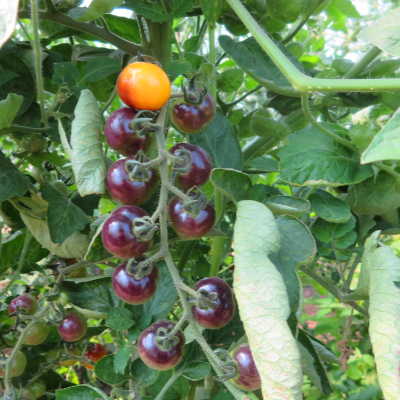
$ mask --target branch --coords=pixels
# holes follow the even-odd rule
[[[91,34],[111,44],[130,55],[136,56],[138,52],[145,52],[143,46],[130,42],[116,35],[111,33],[106,29],[90,23],[84,23],[78,22],[66,15],[60,12],[38,11],[39,19],[55,22],[83,32]],[[30,15],[29,11],[24,10],[19,12],[19,19],[30,19]]]
[[[389,91],[400,91],[400,79],[396,78],[386,79],[325,79],[309,77],[302,73],[293,65],[273,42],[265,31],[261,28],[239,0],[226,0],[246,27],[252,34],[261,47],[268,55],[281,71],[284,75],[297,91],[305,93],[314,92],[333,92],[337,91],[344,92],[366,92]]]

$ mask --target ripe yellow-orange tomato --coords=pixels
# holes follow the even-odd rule
[[[169,99],[171,91],[171,85],[168,77],[161,68],[154,64],[142,62],[138,62],[129,65],[123,69],[118,79],[117,85],[117,89],[121,99],[127,106],[140,110],[146,110],[155,111],[161,108]]]

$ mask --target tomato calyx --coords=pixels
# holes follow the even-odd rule
[[[204,289],[200,289],[197,293],[197,307],[203,310],[213,309],[216,307],[218,298],[218,294],[214,292],[208,292]]]
[[[140,217],[136,218],[132,221],[133,231],[134,236],[141,241],[145,242],[151,240],[154,234],[159,228],[159,224],[153,222],[149,216]]]
[[[154,340],[155,344],[163,351],[167,351],[174,347],[178,345],[180,341],[179,337],[175,335],[174,328],[172,325],[166,328],[162,327],[160,327],[157,331],[157,335]]]
[[[199,215],[201,211],[206,207],[208,201],[207,197],[201,188],[195,186],[187,191],[187,195],[192,199],[184,202],[182,207],[184,212],[190,215],[195,218]]]
[[[236,362],[232,359],[230,355],[226,350],[222,349],[218,349],[214,351],[214,352],[221,361],[219,365],[223,373],[223,375],[217,375],[217,376],[213,378],[220,382],[229,381],[227,380],[233,379],[237,376],[238,372],[238,368]]]
[[[129,125],[132,130],[136,131],[138,135],[144,134],[147,132],[151,132],[155,130],[151,128],[148,125],[152,123],[157,115],[157,113],[147,110],[140,110],[136,115]]]
[[[184,101],[189,104],[198,105],[202,103],[204,98],[208,92],[207,88],[202,82],[196,81],[196,74],[190,79],[188,88],[186,88],[182,80],[181,87],[183,94]],[[196,85],[203,86],[200,88]]]
[[[127,273],[133,276],[134,276],[134,278],[138,280],[142,279],[146,276],[150,275],[153,269],[154,267],[155,269],[155,264],[151,262],[146,262],[146,260],[141,260],[143,261],[136,262],[132,259],[129,259],[126,268]]]
[[[182,148],[183,149],[179,149],[179,154],[177,157],[180,159],[178,161],[174,162],[172,169],[173,172],[177,173],[181,173],[183,174],[188,173],[191,167],[191,163],[192,159],[190,151],[186,149]]]
[[[144,155],[143,151],[139,151],[133,160],[127,160],[125,163],[125,169],[128,174],[128,179],[132,182],[136,181],[145,182],[150,179],[150,175],[148,169],[141,164],[145,163],[146,159],[145,155]]]

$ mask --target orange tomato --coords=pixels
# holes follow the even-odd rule
[[[171,91],[171,85],[168,77],[161,68],[154,64],[143,62],[136,62],[125,67],[118,78],[117,85],[117,90],[122,101],[128,106],[140,110],[146,110],[155,111],[163,107],[170,97]]]
[[[96,363],[102,358],[106,356],[107,354],[106,348],[102,345],[98,343],[95,343],[93,348],[92,349],[85,352],[85,357],[95,362]],[[94,370],[94,366],[90,364],[83,362],[83,365],[87,368],[91,370]]]

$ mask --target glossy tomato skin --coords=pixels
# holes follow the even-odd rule
[[[207,93],[204,97],[202,103],[199,105],[189,104],[181,100],[177,100],[172,104],[170,115],[171,115],[171,119],[174,125],[179,131],[190,134],[195,134],[201,131],[211,122],[215,115],[216,111],[216,105],[214,100],[210,93]]]
[[[198,146],[185,143],[178,143],[172,147],[169,151],[172,155],[177,156],[181,155],[181,149],[184,149],[190,152],[191,159],[188,173],[179,173],[175,181],[176,185],[184,190],[187,190],[195,186],[203,186],[208,180],[212,170],[212,165],[210,157],[204,149]]]
[[[137,154],[141,150],[146,153],[150,148],[152,141],[151,136],[148,134],[139,135],[131,128],[130,124],[135,117],[137,113],[134,109],[126,107],[118,109],[111,114],[107,120],[104,131],[106,140],[110,147],[122,155],[127,156],[132,156]]]
[[[240,389],[246,391],[253,391],[261,388],[261,379],[252,355],[249,344],[242,344],[232,351],[232,359],[237,362],[238,369],[238,373],[237,377],[231,380],[234,385]]]
[[[116,161],[109,169],[106,176],[106,184],[110,194],[114,200],[125,205],[140,205],[146,203],[152,195],[157,189],[159,181],[159,176],[155,168],[151,167],[148,170],[149,176],[148,180],[144,181],[136,180],[132,181],[129,179],[129,175],[125,167],[127,160],[134,160],[134,156],[127,158]]]
[[[17,311],[17,307],[21,310],[25,310],[25,314],[28,315],[32,315],[36,313],[38,307],[37,300],[32,296],[28,294],[24,294],[15,298],[10,302],[9,309],[9,314],[13,313],[13,312]]]
[[[172,227],[179,236],[187,240],[193,240],[201,238],[211,230],[215,222],[215,211],[210,202],[207,202],[206,206],[202,209],[197,217],[194,217],[184,211],[183,206],[184,200],[177,196],[174,196],[168,204],[168,217]]]
[[[118,257],[125,259],[139,257],[149,249],[152,241],[142,241],[133,235],[133,225],[132,223],[135,218],[141,218],[149,215],[142,208],[132,205],[127,206],[123,206],[115,210],[105,223],[102,230],[102,238],[105,248],[111,253]]]
[[[154,323],[142,332],[138,341],[138,347],[139,355],[143,362],[150,368],[160,371],[165,371],[175,367],[182,359],[182,353],[185,342],[183,333],[180,329],[176,335],[179,340],[178,344],[168,350],[163,350],[157,346],[154,340],[156,338],[158,329],[171,327],[172,330],[175,325],[174,322],[167,320],[161,320]]]
[[[23,137],[21,141],[21,147],[28,152],[33,154],[38,153],[42,151],[46,148],[47,144],[47,140],[46,139],[42,134],[38,133],[33,133],[28,136]]]
[[[142,62],[136,62],[125,67],[118,78],[117,85],[117,90],[122,101],[128,106],[140,110],[144,110],[155,111],[164,106],[169,99],[171,91],[171,85],[168,77],[161,68],[154,64]]]
[[[211,277],[205,278],[197,282],[194,288],[195,291],[204,291],[208,293],[216,293],[217,297],[215,309],[209,308],[206,310],[201,309],[196,305],[192,306],[192,313],[197,322],[203,327],[209,329],[218,329],[228,324],[232,319],[234,314],[235,308],[232,291],[230,287],[223,279],[216,277]]]
[[[107,351],[105,347],[101,344],[97,343],[95,343],[92,349],[85,352],[85,357],[91,360],[96,364],[99,360],[107,355]],[[91,370],[94,370],[94,366],[83,361],[83,365],[87,368]]]
[[[17,351],[16,355],[13,360],[11,364],[11,371],[10,375],[11,377],[15,377],[21,375],[25,369],[27,364],[27,362],[25,354],[20,351]],[[12,348],[7,348],[2,350],[2,351],[6,357],[7,358],[9,358],[13,350]],[[0,365],[0,377],[4,378],[6,370],[5,365]]]
[[[46,339],[49,333],[49,326],[45,325],[44,321],[39,321],[27,331],[22,343],[28,345],[38,345],[44,342]]]
[[[31,384],[30,388],[36,397],[37,398],[41,397],[42,396],[46,393],[46,387],[45,383],[41,380],[38,380]]]
[[[149,275],[147,275],[140,279],[136,279],[133,275],[128,274],[126,267],[127,263],[124,263],[116,268],[113,275],[112,280],[113,289],[119,298],[126,303],[134,305],[139,305],[148,301],[154,294],[157,288],[159,277],[159,272],[157,266],[154,265]]]
[[[70,342],[74,342],[79,340],[86,334],[87,330],[87,322],[83,315],[78,312],[74,310],[68,311],[66,316],[59,326],[57,328],[60,335],[64,340]]]

